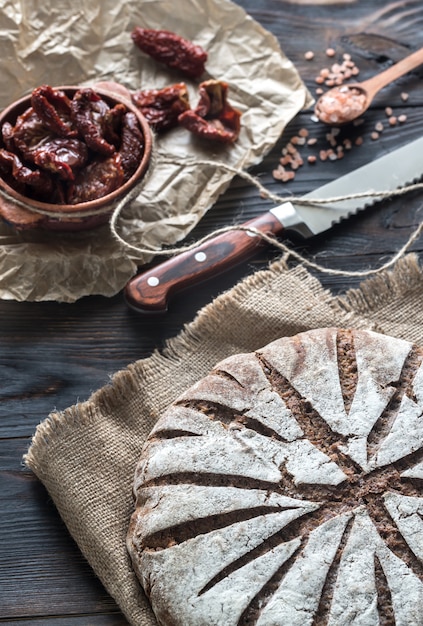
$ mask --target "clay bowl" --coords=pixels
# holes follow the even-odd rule
[[[7,196],[0,194],[0,218],[19,231],[37,228],[59,231],[78,231],[90,229],[106,223],[117,204],[128,192],[141,182],[149,166],[152,148],[152,136],[150,128],[145,118],[132,103],[130,94],[125,87],[113,82],[96,83],[92,88],[111,107],[118,103],[123,103],[127,109],[135,114],[144,137],[145,148],[142,158],[134,174],[120,187],[107,195],[97,199],[76,204],[56,204],[38,201],[22,195],[10,186],[2,177],[0,172],[0,188]],[[13,125],[18,117],[31,105],[31,94],[7,106],[0,115],[0,129],[6,120]],[[71,98],[80,87],[76,86],[61,86],[57,88],[62,90]],[[36,209],[49,212],[48,216],[37,213]],[[34,209],[34,212],[21,206],[21,202]],[[4,146],[0,134],[0,148]]]

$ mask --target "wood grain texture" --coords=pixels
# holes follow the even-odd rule
[[[22,456],[38,423],[56,408],[61,409],[88,398],[92,392],[107,383],[111,374],[160,347],[194,317],[199,308],[252,272],[262,268],[280,252],[265,246],[248,262],[173,299],[166,315],[138,315],[128,309],[121,294],[109,299],[99,297],[85,298],[74,304],[0,302],[0,371],[2,383],[0,400],[0,623],[58,626],[123,626],[126,621],[93,573],[65,528],[45,490],[32,474],[22,468]],[[331,45],[339,55],[350,53],[360,68],[360,80],[364,80],[423,44],[423,6],[419,0],[388,2],[377,0],[337,3],[272,0],[236,0],[265,28],[273,32],[314,95],[316,73],[331,62],[324,52]],[[309,110],[301,112],[290,124],[274,149],[251,171],[271,192],[288,196],[303,194],[423,134],[423,87],[420,69],[379,92],[362,126],[350,131],[351,137],[365,136],[364,144],[346,153],[341,161],[304,164],[293,181],[286,185],[273,179],[272,173],[289,138],[304,128],[324,146],[327,129],[313,123]],[[423,217],[422,195],[417,193],[381,203],[307,243],[293,237],[287,242],[306,257],[326,267],[345,270],[360,270],[377,267],[391,257],[406,241]],[[248,220],[273,207],[247,181],[236,177],[230,187],[190,235],[190,241],[229,224]],[[407,123],[385,129],[377,142],[368,138],[376,122],[385,117],[384,109],[388,105],[407,116]],[[336,294],[358,285],[361,280],[314,272],[326,287]],[[411,248],[423,258],[423,242],[421,238]],[[308,50],[315,51],[314,61],[305,61],[304,54]],[[405,90],[410,95],[406,103],[400,97]],[[304,157],[317,149],[304,148]]]

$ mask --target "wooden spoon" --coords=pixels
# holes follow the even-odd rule
[[[315,106],[315,114],[321,122],[335,126],[339,126],[351,122],[361,116],[369,107],[376,94],[384,87],[423,63],[423,48],[419,49],[386,70],[363,82],[339,86],[332,89],[321,96]]]

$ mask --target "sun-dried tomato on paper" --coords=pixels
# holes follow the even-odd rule
[[[179,124],[191,132],[206,139],[217,141],[223,143],[232,143],[236,141],[240,131],[240,124],[241,112],[230,104],[227,99],[228,85],[226,82],[217,80],[209,80],[200,84],[199,90],[200,98],[196,108],[193,110],[189,110],[181,114],[178,119]]]
[[[198,78],[203,74],[208,55],[206,51],[200,46],[195,44],[171,31],[164,30],[146,29],[141,27],[137,27],[132,30],[131,36],[132,40],[139,49],[153,58],[171,68],[179,71],[192,78]]]
[[[190,108],[189,99],[187,88],[185,83],[179,83],[159,89],[152,89],[142,90],[132,94],[132,101],[140,110],[147,120],[150,126],[157,132],[161,132],[177,126],[179,115]]]

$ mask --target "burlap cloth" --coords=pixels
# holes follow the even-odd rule
[[[111,596],[115,599],[130,624],[148,626],[157,624],[132,570],[125,543],[128,522],[133,509],[132,492],[133,474],[144,440],[161,412],[185,389],[207,373],[218,361],[232,354],[256,349],[277,338],[314,328],[335,326],[371,329],[423,345],[423,271],[414,255],[409,255],[398,262],[393,270],[367,279],[360,288],[334,298],[301,266],[289,270],[282,259],[248,278],[204,308],[162,352],[136,362],[116,374],[109,385],[93,394],[88,401],[51,415],[38,427],[25,461],[46,487],[72,536]]]

